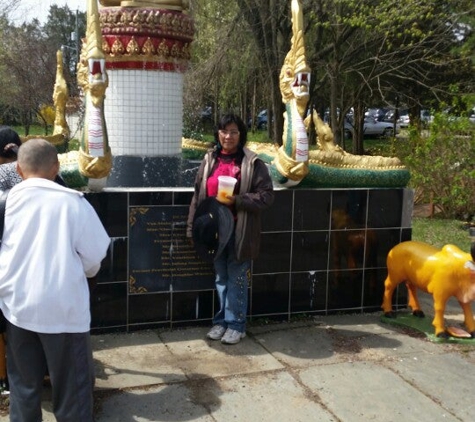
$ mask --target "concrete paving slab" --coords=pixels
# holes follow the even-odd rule
[[[295,320],[278,322],[262,323],[252,323],[248,324],[247,328],[247,332],[255,336],[265,333],[279,331],[289,331],[289,330],[307,327],[322,326],[326,324],[325,317],[319,316],[309,317],[302,320]]]
[[[373,314],[352,314],[330,315],[323,317],[321,321],[323,322],[325,326],[337,329],[345,330],[348,335],[352,335],[354,333],[359,336],[363,333],[374,335],[375,334],[382,334],[394,332],[393,327],[381,323],[380,319],[381,313],[375,313]]]
[[[293,377],[284,372],[274,372],[263,375],[255,374],[245,376],[222,378],[216,381],[211,379],[193,381],[180,386],[156,387],[146,390],[122,392],[102,402],[101,409],[96,418],[101,421],[172,421],[191,420],[220,422],[237,421],[264,421],[281,422],[336,421],[335,417],[325,410],[308,395],[305,389],[300,386]],[[119,419],[114,419],[117,414],[121,415]]]
[[[361,333],[374,334],[379,334],[393,331],[391,327],[380,322],[380,313],[375,315],[359,314],[349,314],[322,316],[312,318],[302,321],[295,321],[254,325],[250,324],[247,331],[255,336],[271,332],[280,331],[287,331],[295,329],[310,327],[337,328],[346,329],[349,335],[353,332],[357,332],[359,336]]]
[[[464,356],[466,360],[472,364],[475,364],[475,347],[471,346],[456,346],[461,353],[463,353]]]
[[[139,422],[160,421],[185,421],[214,422],[214,420],[209,414],[205,406],[198,402],[194,399],[195,395],[199,396],[202,394],[199,386],[188,388],[186,385],[178,384],[166,385],[145,389],[120,392],[108,398],[103,400],[99,410],[96,414],[96,420],[103,422],[126,422],[135,421]],[[214,380],[208,378],[207,383],[214,384]]]
[[[380,329],[376,324],[367,324],[362,331],[358,331],[359,325],[342,325],[335,326],[326,325],[317,327],[304,327],[282,332],[272,332],[262,333],[256,336],[256,340],[262,344],[273,356],[286,365],[296,368],[301,368],[309,366],[333,364],[339,362],[358,360],[379,360],[385,358],[384,349],[396,350],[402,346],[402,341],[393,335],[376,335],[375,332],[386,332]],[[365,341],[370,345],[373,340],[379,349],[371,350],[370,346],[366,348],[362,346]],[[334,327],[345,327],[344,329]]]
[[[161,341],[157,330],[144,330],[140,331],[128,333],[124,336],[124,333],[115,333],[95,335],[91,335],[91,343],[94,351],[108,350],[118,348],[116,347],[132,346],[153,345]]]
[[[227,378],[220,380],[219,385],[221,389],[221,402],[213,404],[210,408],[211,414],[216,422],[239,421],[306,422],[313,421],[325,422],[336,421],[335,417],[321,406],[315,399],[312,394],[307,391],[305,387],[299,384],[296,379],[286,372],[276,372],[272,373]]]
[[[325,328],[316,326],[309,327],[303,327],[286,331],[273,331],[256,335],[255,340],[261,344],[268,352],[282,363],[287,366],[299,368],[306,367],[310,365],[318,365],[334,363],[342,359],[334,353],[332,340]]]
[[[299,372],[301,381],[312,391],[320,397],[322,401],[337,417],[340,422],[365,422],[373,420],[389,422],[399,422],[403,420],[407,422],[442,421],[461,421],[426,395],[397,375],[389,369],[366,362],[354,362],[308,368]]]
[[[118,335],[106,335],[92,337],[97,389],[113,389],[152,385],[163,383],[183,381],[186,377],[182,370],[176,366],[174,358],[155,331],[145,331],[144,332]]]
[[[174,365],[168,364],[172,361],[170,354],[165,346],[161,344],[153,346],[131,346],[119,348],[112,353],[100,351],[94,353],[96,380],[96,388],[101,389],[108,389],[125,388],[139,386],[152,385],[169,382],[175,382],[184,380],[185,376],[182,370]]]
[[[371,350],[375,355],[379,354],[384,358],[397,358],[401,356],[416,356],[441,354],[445,353],[445,349],[443,343],[433,343],[424,337],[412,337],[406,334],[394,332],[396,333],[377,336],[368,336],[360,339],[360,344],[362,349]]]
[[[473,369],[473,363],[468,362],[466,359],[456,353],[446,353],[446,354],[431,356],[423,355],[417,358],[403,357],[398,361],[388,362],[388,366],[407,382],[430,397],[451,413],[459,418],[463,421],[469,421],[474,419],[475,409],[475,402],[473,397],[475,382],[475,372]]]
[[[219,377],[231,375],[238,375],[279,369],[283,368],[282,364],[250,337],[245,338],[239,343],[235,345],[224,345],[219,341],[206,340],[206,334],[209,328],[191,328],[184,331],[180,330],[160,333],[160,337],[166,344],[168,349],[175,359],[176,365],[185,373],[188,378],[200,378],[205,374],[211,377]]]

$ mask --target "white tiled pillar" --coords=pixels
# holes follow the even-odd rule
[[[125,69],[112,69],[108,71],[109,81],[105,103],[105,116],[110,146],[115,155],[150,156],[167,156],[176,155],[181,153],[183,98],[182,100],[183,78],[183,73],[153,70]]]

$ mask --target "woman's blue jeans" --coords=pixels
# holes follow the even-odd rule
[[[248,303],[248,287],[250,279],[251,260],[241,261],[237,261],[235,250],[235,236],[233,235],[226,246],[223,251],[214,262],[216,278],[216,288],[219,300],[220,308],[213,319],[213,325],[219,325],[245,333],[246,325],[246,319]]]

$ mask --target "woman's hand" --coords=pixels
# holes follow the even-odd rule
[[[225,195],[227,196],[219,195],[216,198],[218,202],[222,203],[229,206],[232,205],[234,205],[236,201],[236,197],[235,196],[231,196]]]

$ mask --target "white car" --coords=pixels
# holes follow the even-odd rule
[[[390,122],[380,121],[370,118],[365,118],[363,128],[364,136],[381,137],[394,137],[394,124]],[[354,127],[352,123],[348,121],[345,121],[345,133],[348,138],[352,137],[352,132],[354,131]],[[398,122],[396,125],[396,134],[400,133],[401,126]]]
[[[421,110],[420,115],[420,119],[423,124],[428,124],[432,122],[433,121],[433,117],[428,110]],[[410,124],[410,118],[408,113],[403,113],[398,120],[399,125],[402,127],[408,127]]]
[[[410,123],[410,118],[408,114],[404,114],[403,116],[402,114],[398,120],[398,124],[402,127],[408,127]]]

